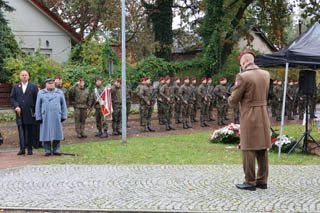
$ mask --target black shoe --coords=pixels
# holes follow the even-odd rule
[[[122,135],[122,132],[119,130],[117,130],[118,135]]]
[[[61,153],[57,152],[54,152],[53,155],[60,156],[61,156]]]
[[[100,137],[102,134],[103,133],[99,131],[99,132],[95,134],[95,137]]]
[[[243,190],[256,191],[256,187],[248,184],[236,184],[235,186],[239,189]]]
[[[31,151],[30,149],[27,153],[27,155],[33,155],[32,149]]]
[[[207,127],[209,127],[209,125],[205,123],[203,124]]]
[[[167,125],[165,130],[168,131],[170,131],[171,130],[169,126],[170,125]]]
[[[83,138],[87,138],[87,135],[81,134],[82,139]]]
[[[235,125],[236,124],[240,124],[239,120],[235,119],[237,120],[234,120]]]
[[[202,122],[200,126],[202,127],[206,127],[207,126],[203,123]]]
[[[170,130],[174,130],[176,129],[170,126],[172,125],[169,125]]]
[[[114,131],[112,135],[116,136],[120,134],[116,131]]]
[[[24,150],[20,150],[17,154],[18,155],[25,155],[25,151]]]
[[[148,132],[149,131],[146,125],[144,128],[144,132]]]
[[[189,128],[191,128],[193,127],[187,124],[185,125]]]
[[[194,119],[192,120],[193,124],[195,122],[200,122],[198,120]]]
[[[224,120],[229,120],[229,118],[225,117]]]
[[[265,189],[267,189],[267,184],[256,184],[256,188]]]
[[[187,125],[183,125],[183,129],[188,129],[189,127]]]
[[[108,135],[105,131],[104,133],[100,135],[100,138],[108,138]]]
[[[77,134],[77,138],[82,138],[82,135],[81,134]]]
[[[155,129],[154,129],[149,126],[147,126],[147,129],[151,132],[155,132]]]
[[[47,157],[51,155],[51,153],[45,153],[46,158]]]
[[[183,123],[179,120],[178,120],[174,123],[178,124]]]

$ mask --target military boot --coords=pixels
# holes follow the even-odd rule
[[[187,122],[186,125],[188,128],[192,128],[192,126],[190,126]]]
[[[169,126],[170,125],[166,125],[166,129],[164,130],[169,131],[171,130]]]
[[[183,129],[188,129],[189,128],[186,123],[183,123]]]
[[[155,129],[154,129],[149,126],[147,126],[148,130],[151,132],[155,132]]]
[[[102,135],[102,131],[100,129],[99,132],[98,131],[95,135],[95,137],[100,137]]]
[[[81,133],[81,137],[83,138],[87,138],[88,136],[83,133]]]
[[[103,131],[105,132],[101,134],[100,137],[101,138],[108,138],[108,134],[107,131]]]
[[[236,124],[240,124],[239,120],[237,119],[235,119],[234,122]]]
[[[183,123],[179,120],[175,120],[177,121],[174,123],[178,124]]]
[[[228,117],[224,117],[224,120],[229,120],[229,118]]]
[[[80,133],[77,133],[77,137],[79,138],[83,138],[82,137]]]
[[[149,131],[147,127],[148,126],[144,126],[144,132],[148,132]]]
[[[115,130],[117,131],[118,135],[122,135],[122,133],[119,129]]]
[[[204,122],[204,125],[207,127],[209,127],[209,125]]]
[[[170,124],[169,126],[170,130],[175,130],[175,128],[173,128]]]
[[[202,127],[206,127],[205,123],[203,121],[200,126]]]

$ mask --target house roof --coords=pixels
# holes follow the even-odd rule
[[[252,26],[251,30],[261,38],[271,49],[271,50],[276,51],[277,51],[280,49],[276,47],[266,36],[258,27],[254,26]]]
[[[68,34],[71,36],[72,40],[76,42],[80,42],[82,39],[82,37],[77,33],[67,24],[59,17],[51,11],[46,7],[36,0],[27,0],[38,9],[45,15],[59,26]]]

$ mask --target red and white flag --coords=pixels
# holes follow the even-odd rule
[[[104,89],[104,91],[100,98],[98,99],[103,113],[104,115],[105,116],[112,115],[112,111],[113,111],[112,107],[111,96],[111,88],[110,86],[106,86]]]

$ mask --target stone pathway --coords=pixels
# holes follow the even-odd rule
[[[114,165],[88,166],[66,165],[56,165],[54,166],[29,166],[12,169],[0,170],[0,209],[21,209],[64,210],[121,211],[142,211],[159,212],[168,211],[173,212],[199,211],[203,212],[218,211],[231,211],[264,212],[268,211],[313,212],[320,212],[320,166],[271,166],[268,190],[242,191],[235,188],[234,184],[242,182],[243,178],[242,167],[238,165],[229,166],[205,165],[183,165],[179,166],[165,165],[138,165],[118,166]]]

